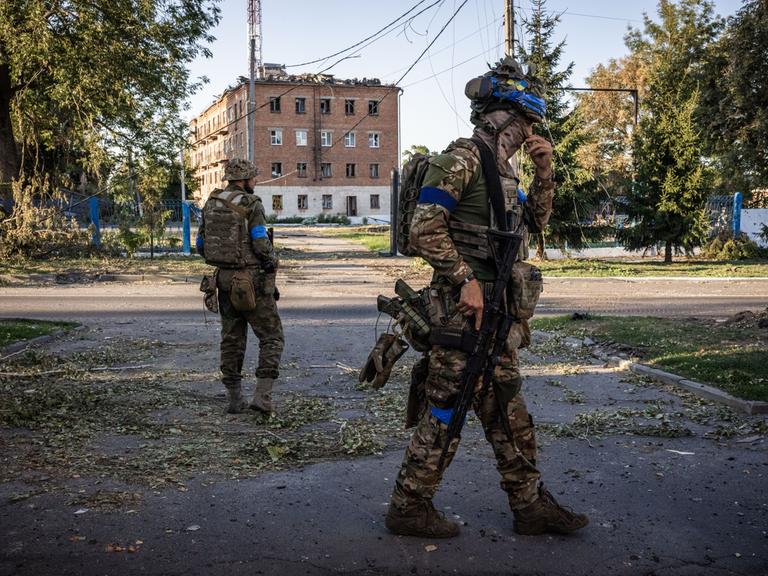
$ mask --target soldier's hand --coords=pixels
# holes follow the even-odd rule
[[[463,285],[460,293],[460,297],[457,308],[464,316],[475,316],[475,329],[480,330],[482,319],[484,303],[482,288],[477,280],[474,279]]]
[[[528,154],[536,167],[536,172],[539,177],[544,178],[550,177],[552,172],[552,161],[553,151],[551,143],[544,138],[538,135],[532,135],[525,140],[527,154]]]

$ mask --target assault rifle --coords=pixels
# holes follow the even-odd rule
[[[452,441],[460,436],[478,379],[483,375],[483,387],[490,384],[494,369],[501,361],[508,333],[516,319],[511,313],[511,307],[506,300],[506,295],[511,292],[508,287],[523,238],[521,234],[488,229],[488,243],[490,252],[496,266],[496,277],[490,297],[485,298],[481,326],[476,336],[475,344],[467,360],[462,386],[448,426],[447,438],[442,450],[439,466],[442,467]],[[502,412],[502,422],[508,436],[512,438],[507,419]]]

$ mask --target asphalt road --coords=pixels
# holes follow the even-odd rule
[[[571,537],[520,537],[511,532],[512,519],[489,450],[477,429],[469,426],[463,445],[436,498],[436,505],[463,523],[462,537],[448,541],[393,537],[383,528],[383,515],[403,450],[399,448],[373,457],[324,463],[240,480],[191,479],[184,491],[142,489],[144,499],[136,511],[90,512],[80,514],[64,493],[15,498],[33,489],[23,477],[0,486],[0,576],[91,574],[205,575],[210,574],[498,575],[768,576],[768,462],[766,437],[748,431],[715,441],[704,434],[716,425],[677,416],[692,435],[674,438],[620,434],[575,438],[543,437],[539,464],[548,487],[565,503],[590,515],[590,527]],[[166,373],[217,366],[217,318],[209,313],[205,325],[200,294],[193,283],[137,284],[102,283],[87,285],[0,288],[0,316],[75,319],[92,328],[84,337],[53,346],[82,350],[116,336],[209,344],[193,357],[182,347],[170,348],[169,356],[158,356],[158,368]],[[334,239],[296,239],[297,244],[315,252],[280,274],[281,306],[287,345],[284,360],[304,369],[337,361],[358,366],[371,347],[375,294],[391,291],[392,277],[347,254],[350,245]],[[768,280],[738,281],[549,279],[540,309],[547,315],[577,310],[674,316],[705,315],[723,316],[768,305]],[[538,423],[565,424],[581,413],[664,406],[670,413],[688,414],[680,396],[668,389],[638,382],[623,371],[565,362],[538,364],[527,357],[525,395]],[[306,376],[278,382],[278,406],[282,391],[339,393],[309,369]],[[67,482],[68,492],[99,490],[104,479],[73,478]],[[136,554],[105,552],[105,544],[142,542]],[[564,389],[582,397],[581,404],[565,400]],[[253,365],[254,345],[250,343],[247,364]]]

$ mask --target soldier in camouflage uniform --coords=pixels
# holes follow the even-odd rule
[[[508,57],[487,74],[468,83],[466,92],[472,103],[472,121],[476,127],[472,139],[458,139],[443,153],[430,159],[410,230],[410,245],[435,269],[431,287],[459,297],[443,299],[453,308],[446,311],[447,326],[465,329],[468,322],[480,329],[485,291],[495,277],[495,268],[487,253],[486,230],[497,225],[489,203],[489,191],[483,171],[477,140],[482,141],[495,155],[506,211],[524,222],[530,232],[540,232],[550,217],[554,187],[551,144],[531,131],[534,122],[543,120],[545,105],[535,78],[526,75],[515,61]],[[541,287],[541,277],[537,270],[523,261],[527,256],[527,240],[523,245],[514,273],[526,298],[508,338],[505,354],[493,373],[494,387],[483,388],[479,381],[472,404],[495,455],[502,486],[515,517],[514,530],[520,534],[569,533],[586,526],[588,518],[561,507],[541,484],[533,422],[520,391],[522,381],[518,364],[518,349],[530,343],[527,319],[532,315]],[[458,535],[460,527],[434,508],[431,500],[458,446],[459,437],[452,442],[442,467],[440,462],[454,403],[460,390],[468,353],[434,344],[428,358],[428,374],[425,385],[428,405],[413,434],[397,478],[386,520],[387,527],[396,534],[430,537],[450,537]],[[509,159],[523,146],[535,166],[535,178],[527,196],[518,187],[518,179]],[[506,419],[513,437],[508,437],[501,419]],[[502,395],[502,403],[493,394]]]
[[[283,330],[277,308],[275,279],[278,262],[266,227],[265,212],[260,198],[252,193],[257,170],[249,161],[233,158],[226,165],[223,179],[229,182],[225,189],[212,192],[203,209],[203,219],[196,242],[197,251],[205,257],[207,263],[217,266],[215,275],[221,321],[221,363],[222,381],[228,393],[228,413],[241,413],[248,407],[241,390],[242,371],[249,325],[259,340],[259,363],[256,371],[257,381],[250,408],[265,414],[272,413],[271,395],[284,346]],[[243,299],[247,300],[246,304],[239,303]]]

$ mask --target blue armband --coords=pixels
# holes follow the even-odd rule
[[[524,204],[527,200],[527,195],[522,188],[518,188],[517,191],[517,197],[519,202]]]
[[[423,187],[420,191],[418,202],[420,204],[436,204],[446,208],[449,212],[453,212],[455,209],[457,204],[457,200],[444,190],[432,187]]]
[[[263,226],[255,226],[250,229],[250,234],[252,241],[260,238],[268,238],[267,227],[262,225]]]
[[[204,250],[204,239],[201,235],[197,235],[195,245],[196,249],[199,254],[202,254]]]
[[[450,424],[450,422],[454,412],[453,408],[448,409],[444,409],[433,406],[430,406],[430,411],[433,416],[446,425]]]

